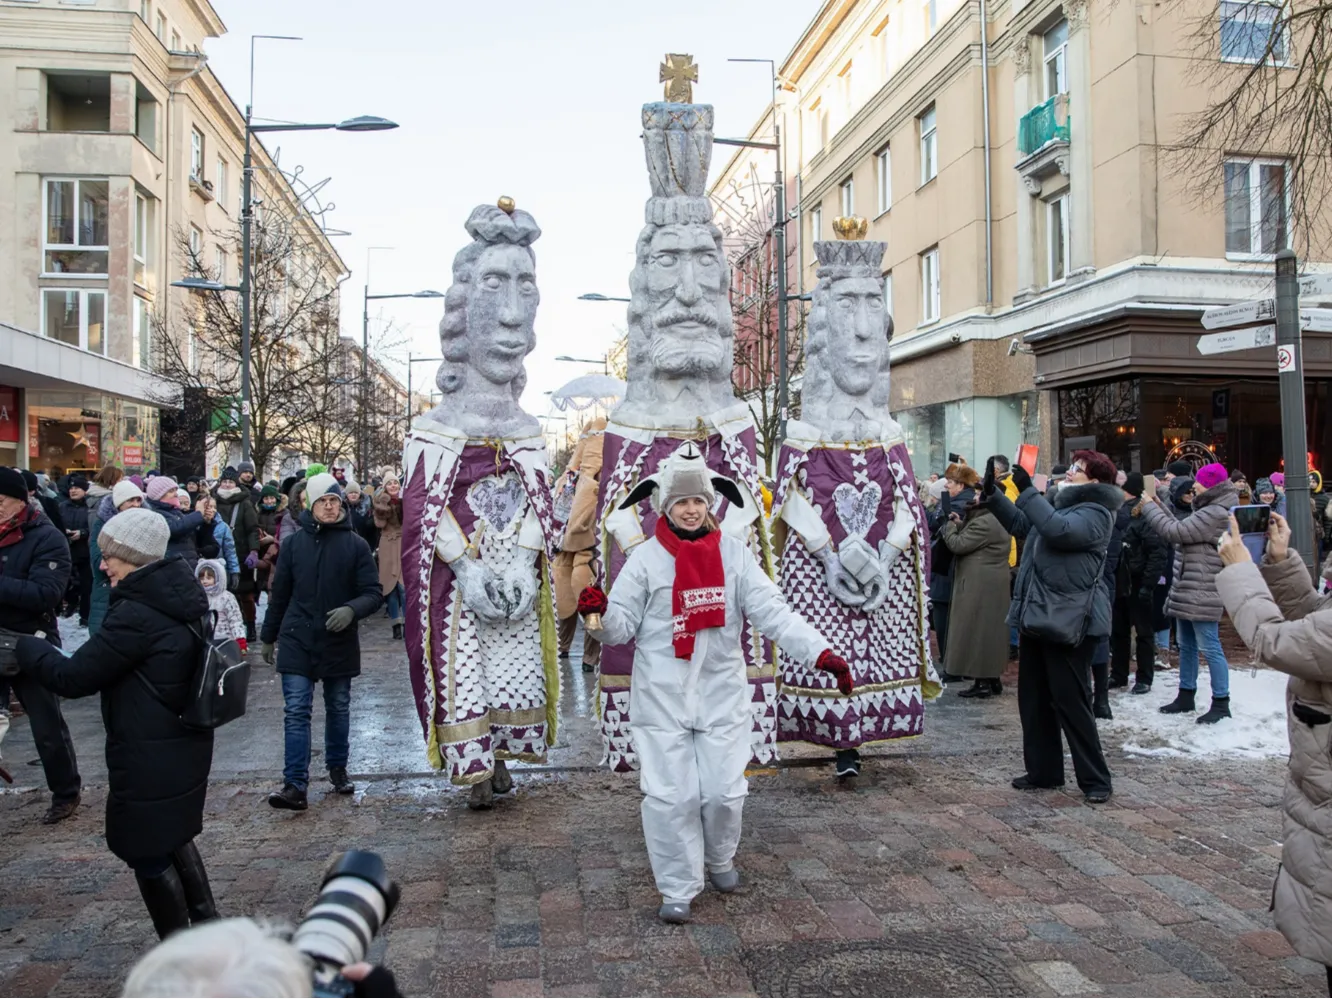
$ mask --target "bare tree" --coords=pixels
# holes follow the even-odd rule
[[[319,427],[334,436],[355,420],[344,421],[337,407],[338,386],[331,375],[341,363],[337,287],[310,263],[319,256],[307,247],[297,225],[275,210],[257,216],[252,225],[252,273],[250,355],[251,454],[259,473],[276,465],[283,452],[309,453],[306,448]],[[161,315],[157,319],[155,366],[163,376],[183,386],[189,396],[211,414],[207,445],[239,440],[242,348],[241,301],[237,294],[206,292],[192,297],[180,328],[172,328]],[[234,262],[240,241],[238,232],[208,234],[216,253],[212,262],[197,231],[174,233],[175,248],[190,274],[225,280],[228,260]],[[323,454],[341,450],[332,435],[317,449]]]
[[[1216,4],[1204,4],[1191,29],[1199,57],[1190,65],[1194,80],[1212,97],[1205,109],[1190,117],[1173,155],[1191,176],[1192,194],[1203,200],[1214,200],[1219,190],[1228,196],[1230,185],[1240,186],[1241,176],[1228,177],[1217,165],[1218,154],[1259,156],[1280,154],[1287,162],[1288,177],[1270,168],[1260,181],[1264,220],[1263,252],[1272,252],[1296,237],[1302,256],[1321,256],[1331,247],[1332,221],[1324,208],[1332,189],[1332,0],[1289,0],[1235,5],[1219,15]]]
[[[729,191],[718,201],[717,222],[723,233],[732,277],[732,311],[735,331],[732,379],[736,392],[747,404],[757,428],[758,450],[767,475],[771,476],[781,445],[781,415],[778,403],[780,360],[778,328],[779,309],[787,308],[787,383],[790,409],[798,413],[798,391],[790,388],[803,369],[805,319],[802,311],[778,300],[778,262],[774,234],[775,211],[772,184],[762,184],[752,176],[744,186],[733,180]]]

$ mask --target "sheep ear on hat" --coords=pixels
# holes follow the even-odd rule
[[[619,509],[628,509],[651,497],[658,488],[657,479],[653,476],[648,476],[641,480],[620,505]]]
[[[743,509],[745,505],[743,495],[735,482],[728,478],[721,476],[712,476],[711,481],[718,494],[725,498],[734,506]]]

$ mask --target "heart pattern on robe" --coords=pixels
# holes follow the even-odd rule
[[[833,499],[836,512],[841,525],[848,535],[866,536],[875,523],[882,497],[882,487],[877,483],[872,481],[859,490],[849,482],[842,482],[833,491]]]
[[[525,506],[526,494],[521,482],[513,472],[506,472],[503,476],[484,478],[474,483],[467,491],[467,502],[475,515],[487,523],[488,528],[500,536],[506,536],[513,527],[517,516]]]

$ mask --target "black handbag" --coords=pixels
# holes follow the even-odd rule
[[[1079,645],[1085,637],[1096,595],[1103,578],[1108,555],[1108,543],[1096,569],[1091,588],[1087,592],[1067,593],[1052,590],[1041,577],[1033,564],[1031,581],[1024,596],[1023,610],[1019,626],[1020,632],[1056,644]]]

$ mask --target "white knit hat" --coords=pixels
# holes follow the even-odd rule
[[[117,510],[125,503],[135,498],[144,499],[143,491],[130,479],[126,478],[116,484],[111,493],[113,505]]]
[[[694,442],[686,442],[662,463],[655,475],[643,478],[621,504],[621,509],[633,506],[650,497],[652,508],[659,514],[668,513],[675,503],[687,498],[700,498],[712,508],[719,492],[735,506],[744,507],[743,495],[733,481],[712,471],[707,465],[702,453]]]
[[[315,501],[325,495],[331,493],[345,500],[343,489],[338,483],[334,476],[326,472],[321,472],[306,481],[306,502],[307,508],[312,509]]]
[[[117,514],[103,525],[98,538],[98,544],[103,556],[117,558],[140,567],[161,559],[165,556],[170,537],[170,532],[164,517],[152,510],[140,508],[132,508]]]

